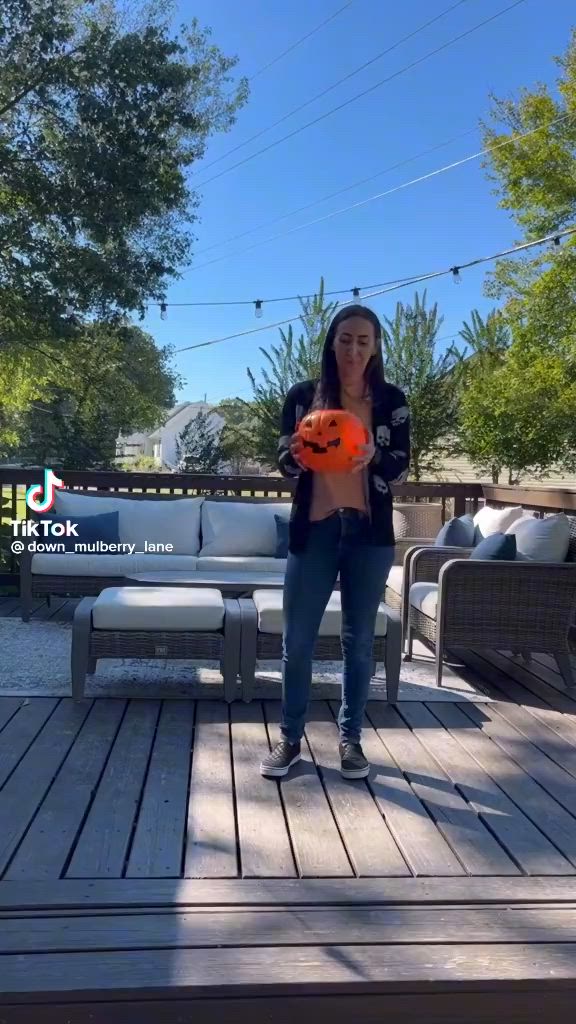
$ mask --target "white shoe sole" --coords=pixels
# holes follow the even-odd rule
[[[301,752],[292,759],[288,765],[280,768],[274,768],[266,766],[263,764],[260,765],[260,772],[263,776],[276,778],[285,776],[296,763],[301,760]]]
[[[341,768],[341,776],[346,779],[360,779],[365,778],[369,775],[370,769],[369,765],[364,768],[358,769],[348,770]]]

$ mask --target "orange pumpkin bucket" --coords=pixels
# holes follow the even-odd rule
[[[367,444],[369,439],[368,432],[359,418],[346,410],[337,409],[333,410],[320,409],[307,414],[300,423],[297,431],[304,445],[299,456],[302,462],[308,469],[318,472],[345,473],[350,472],[353,467],[353,459],[361,454],[361,446]]]

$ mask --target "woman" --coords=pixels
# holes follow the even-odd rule
[[[343,687],[339,718],[341,771],[345,778],[364,778],[370,771],[360,743],[362,722],[372,674],[372,649],[376,617],[394,555],[394,536],[390,484],[407,478],[410,452],[409,412],[403,392],[385,381],[381,345],[381,325],[376,315],[366,307],[356,305],[343,308],[334,318],[328,330],[323,351],[320,381],[302,381],[290,389],[283,409],[278,461],[282,475],[298,477],[289,528],[289,551],[284,590],[283,698],[280,742],[261,764],[261,774],[274,777],[284,776],[299,759],[311,684],[313,648],[325,609],[339,574],[342,609]],[[369,432],[369,441],[350,474],[333,474],[307,471],[300,459],[302,445],[296,431],[300,419],[313,408],[345,408],[362,419]]]

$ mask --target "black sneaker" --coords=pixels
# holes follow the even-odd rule
[[[280,740],[270,754],[263,758],[260,767],[261,774],[265,776],[274,777],[281,777],[286,775],[291,767],[301,759],[301,747],[299,742],[296,744],[290,744],[286,739]]]
[[[363,753],[360,743],[354,743],[345,741],[340,743],[339,749],[341,760],[341,776],[347,779],[360,779],[368,776],[370,769],[370,765]]]

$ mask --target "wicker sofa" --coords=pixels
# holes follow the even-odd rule
[[[286,559],[276,557],[276,533],[275,514],[288,516],[290,505],[284,501],[252,498],[234,499],[217,496],[192,498],[146,494],[68,491],[56,491],[54,513],[71,518],[118,511],[120,542],[134,546],[134,551],[117,553],[34,552],[28,546],[20,557],[20,580],[22,619],[28,622],[34,599],[38,598],[95,596],[108,587],[122,586],[131,574],[169,570],[216,572],[235,570],[278,573],[285,571]],[[434,504],[395,505],[394,519],[397,542],[397,560],[400,564],[407,549],[418,543],[426,543],[436,534],[441,522],[441,506]],[[174,549],[171,553],[145,550],[145,539],[172,542]]]
[[[441,685],[444,658],[450,650],[461,648],[499,650],[511,650],[529,657],[531,653],[548,653],[554,657],[567,687],[576,685],[571,661],[573,628],[576,618],[576,517],[570,517],[570,544],[565,562],[501,561],[469,559],[471,549],[414,545],[405,552],[401,574],[400,591],[389,583],[385,597],[386,603],[400,610],[408,658],[412,658],[413,642],[418,638],[435,646],[437,683]]]

